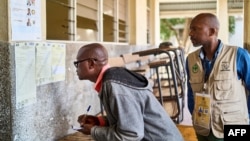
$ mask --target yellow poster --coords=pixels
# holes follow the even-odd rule
[[[210,118],[210,95],[208,94],[204,94],[196,93],[195,98],[195,107],[194,120],[194,124],[196,124],[197,125],[205,128],[209,128]]]
[[[52,70],[51,68],[52,64],[51,60],[52,55],[51,51],[51,47],[49,45],[48,47],[46,43],[36,43],[36,82],[37,86],[45,84],[51,83],[52,80],[51,79],[52,75],[51,70]]]
[[[51,59],[51,63],[52,71],[51,69],[52,81],[55,82],[59,81],[63,81],[65,80],[66,66],[66,62],[65,64],[66,58],[66,45],[64,44],[56,43],[50,44],[49,42],[48,46],[51,46],[51,51],[52,55]]]

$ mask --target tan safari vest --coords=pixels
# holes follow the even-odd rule
[[[246,95],[245,88],[242,81],[238,79],[236,65],[236,61],[237,47],[234,47],[223,45],[222,49],[214,63],[213,69],[212,70],[207,81],[207,89],[205,93],[210,95],[210,114],[211,112],[210,119],[210,130],[194,124],[194,128],[197,133],[201,135],[207,136],[211,130],[216,137],[220,138],[224,138],[224,132],[223,134],[224,125],[229,124],[248,124],[248,113]],[[195,93],[202,93],[204,84],[204,72],[201,59],[199,58],[200,48],[198,50],[192,53],[188,57],[188,64],[190,79],[189,81],[195,98]],[[197,111],[194,110],[193,114]]]

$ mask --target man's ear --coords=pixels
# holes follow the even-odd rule
[[[93,61],[92,59],[88,61],[88,67],[89,69],[93,69],[95,66],[95,64],[94,59]]]
[[[209,30],[209,34],[210,36],[217,35],[217,29],[214,28],[210,28]]]

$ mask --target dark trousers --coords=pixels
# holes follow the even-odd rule
[[[196,134],[198,141],[224,141],[224,138],[218,138],[214,136],[212,131],[211,130],[208,136],[206,136],[200,135],[196,133]]]

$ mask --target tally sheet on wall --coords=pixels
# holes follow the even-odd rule
[[[25,42],[21,43],[15,43],[15,52],[16,88],[16,108],[18,109],[36,102],[36,86],[37,86],[54,82],[61,81],[65,80],[65,70],[66,64],[65,66],[66,52],[66,45],[58,43],[46,43]]]
[[[65,44],[55,43],[37,43],[36,46],[36,82],[37,86],[50,83],[53,82],[61,81],[65,80],[65,68],[66,50],[66,46]]]
[[[39,85],[50,83],[52,81],[51,78],[51,68],[52,70],[51,63],[52,65],[51,56],[52,56],[51,51],[51,46],[48,46],[47,43],[36,43],[36,84]]]
[[[34,43],[16,43],[15,46],[15,52],[16,78],[16,108],[18,109],[28,105],[32,104],[36,102],[36,90],[35,71],[36,73],[35,66],[35,47]]]
[[[17,41],[17,40],[21,41],[28,40],[37,40],[35,41],[41,40],[42,35],[41,24],[41,0],[11,0],[11,12],[10,10],[11,18],[11,22],[12,38],[11,36],[12,41]]]
[[[52,54],[52,81],[54,82],[61,81],[65,80],[65,76],[66,70],[65,72],[66,65],[65,67],[66,53],[66,46],[65,44],[61,44],[57,43],[59,44],[49,44],[47,45],[51,46]]]

